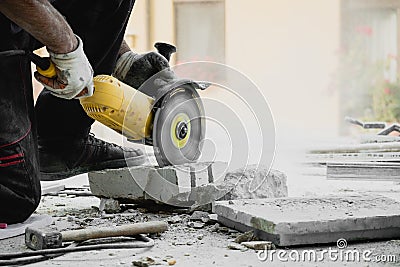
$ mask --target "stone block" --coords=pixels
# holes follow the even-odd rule
[[[217,201],[212,209],[218,216],[218,220],[225,225],[243,232],[252,230],[257,237],[263,240],[270,241],[279,246],[287,246],[326,243],[333,243],[342,237],[348,241],[356,241],[374,239],[400,238],[400,202],[393,199],[381,196],[367,195],[345,195],[343,196],[332,196],[313,198],[287,198]]]
[[[227,173],[227,163],[219,162],[211,163],[200,163],[178,166],[172,166],[161,168],[150,166],[142,166],[95,172],[89,173],[89,182],[92,193],[96,196],[104,198],[112,198],[127,201],[137,201],[150,199],[174,206],[195,208],[209,204],[213,201],[221,199],[256,198],[278,197],[287,196],[286,176],[283,173],[263,167],[250,166],[245,169]]]
[[[188,207],[204,205],[210,203],[210,196],[217,196],[221,197],[229,191],[224,188],[220,189],[219,186],[223,181],[227,164],[222,162],[214,162],[212,163],[199,163],[187,165],[160,168],[151,166],[141,166],[126,168],[101,171],[89,173],[89,183],[93,195],[104,198],[108,198],[137,201],[150,199],[171,205]]]
[[[245,199],[275,198],[288,196],[287,179],[285,174],[277,170],[270,169],[265,166],[250,165],[245,168],[242,168],[232,172],[227,173],[224,179],[227,187],[232,188],[232,190],[223,198],[224,200]]]

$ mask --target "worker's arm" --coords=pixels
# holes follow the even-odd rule
[[[77,97],[90,96],[93,94],[93,70],[83,50],[83,44],[81,39],[75,35],[65,19],[47,0],[0,0],[0,12],[41,42],[47,49],[50,55],[51,61],[55,64],[57,73],[56,77],[45,77],[36,72],[34,77],[56,96],[61,98],[70,99]]]
[[[55,53],[67,53],[75,50],[78,44],[77,40],[72,30],[61,14],[46,0],[0,0],[0,12],[2,13],[12,21],[25,30],[42,43],[51,51]]]

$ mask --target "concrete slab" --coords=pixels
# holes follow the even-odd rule
[[[223,182],[227,164],[222,162],[214,162],[212,163],[201,163],[186,165],[160,168],[151,166],[142,166],[89,173],[89,182],[92,193],[96,196],[104,198],[109,198],[138,201],[148,199],[157,201],[176,206],[190,207],[194,205],[201,206],[209,203],[213,200],[210,195],[220,198],[230,190],[218,186]]]
[[[254,198],[280,197],[287,196],[286,176],[282,173],[262,166],[252,166],[232,172],[226,173],[227,164],[222,162],[216,162],[212,163],[201,163],[179,166],[159,168],[151,166],[143,166],[104,171],[89,173],[89,182],[92,193],[96,196],[103,198],[112,198],[121,200],[121,202],[131,201],[138,201],[150,199],[175,206],[193,208],[209,204],[213,201],[221,199]]]
[[[41,182],[41,195],[43,196],[49,194],[57,193],[65,189],[65,185],[61,184],[48,184]]]
[[[387,181],[400,181],[400,164],[397,162],[390,162],[392,163],[384,162],[334,162],[330,163],[327,163],[327,178],[331,180],[364,180]]]
[[[264,240],[271,241],[279,246],[287,246],[324,243],[333,243],[342,237],[349,241],[356,241],[372,239],[387,239],[400,237],[400,202],[393,199],[381,196],[367,195],[354,195],[350,196],[332,196],[316,198],[285,198],[246,200],[223,201],[217,201],[212,209],[218,215],[218,219],[223,225],[242,231],[254,230],[256,236]]]

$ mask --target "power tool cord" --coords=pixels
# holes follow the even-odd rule
[[[142,248],[148,248],[153,247],[155,243],[153,239],[141,235],[137,236],[144,242],[139,242],[135,239],[130,238],[131,243],[104,244],[87,245],[81,246],[84,242],[80,243],[73,242],[70,246],[64,248],[46,249],[35,251],[30,251],[14,253],[0,254],[0,266],[8,266],[15,265],[28,264],[50,259],[64,255],[65,253],[107,249],[119,249]],[[22,258],[26,258],[28,257],[34,257],[36,258],[20,259]],[[42,257],[35,257],[40,256]]]

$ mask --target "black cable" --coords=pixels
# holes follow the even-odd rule
[[[6,266],[19,265],[23,265],[35,263],[47,260],[56,258],[60,256],[65,255],[65,253],[59,253],[61,254],[56,254],[51,256],[41,255],[33,257],[30,257],[24,256],[24,258],[22,258],[18,257],[17,259],[5,260],[0,260],[0,266]],[[71,248],[76,247],[80,243],[74,242],[67,247]]]
[[[53,258],[72,252],[78,252],[94,250],[111,249],[118,249],[141,248],[149,248],[154,246],[155,242],[151,239],[142,235],[137,236],[145,242],[139,242],[135,241],[134,243],[126,244],[102,244],[79,246],[83,243],[73,243],[69,246],[65,248],[47,249],[35,251],[31,251],[14,253],[0,254],[0,266],[5,266],[25,264],[32,263]],[[33,257],[42,256],[38,258],[24,259],[19,258]]]

